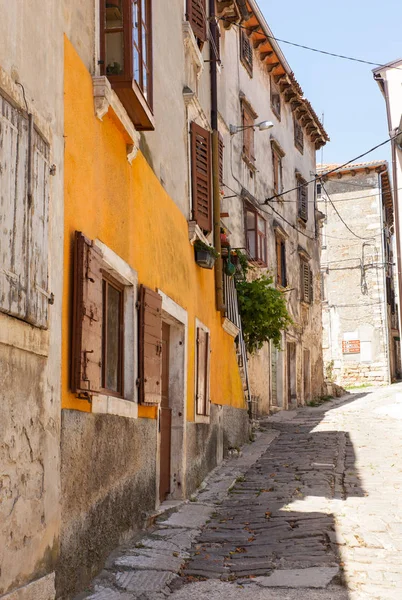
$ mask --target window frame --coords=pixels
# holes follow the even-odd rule
[[[282,193],[283,189],[283,169],[282,160],[283,156],[272,143],[272,155],[273,177],[273,185],[274,195],[278,195]]]
[[[307,224],[308,220],[309,213],[308,208],[308,189],[307,182],[301,175],[297,173],[296,176],[297,192],[297,214],[298,218],[305,224]]]
[[[194,393],[194,412],[195,422],[208,423],[210,422],[210,409],[211,405],[210,388],[210,380],[211,362],[210,358],[211,354],[211,339],[210,330],[200,321],[196,317],[195,330],[195,349],[194,358],[195,362]],[[198,407],[197,403],[198,399],[198,391],[199,375],[198,371],[199,363],[198,356],[199,358],[198,349],[199,345],[198,338],[198,331],[202,331],[206,336],[205,377],[205,391],[204,412],[202,413],[198,412]]]
[[[248,35],[244,28],[239,28],[240,40],[240,60],[242,64],[245,68],[251,78],[253,77],[253,47],[251,43]]]
[[[275,234],[275,245],[276,267],[276,283],[277,287],[283,288],[287,288],[287,276],[286,253],[286,240],[281,234],[276,231]]]
[[[124,325],[125,319],[124,302],[125,286],[102,268],[102,355],[101,378],[101,391],[108,396],[114,396],[120,398],[124,398],[124,379],[125,375],[124,364]],[[118,351],[119,358],[118,371],[118,390],[113,390],[106,387],[106,370],[107,366],[106,359],[107,329],[107,314],[108,294],[105,294],[105,289],[110,285],[120,293],[119,304],[119,322],[118,326],[119,330]]]
[[[122,14],[122,26],[108,30],[106,24],[106,15],[107,9],[105,0],[100,0],[100,23],[99,27],[100,49],[100,73],[108,79],[134,124],[138,130],[154,130],[153,111],[153,42],[152,11],[152,0],[143,0],[145,4],[146,16],[144,21],[142,13],[142,0],[121,0]],[[122,73],[117,74],[107,73],[106,39],[107,35],[122,32],[123,44],[122,56],[124,61]],[[132,25],[136,5],[139,11],[139,17],[138,38],[139,42],[136,46],[139,54],[140,75],[137,79],[135,73],[134,27]],[[145,26],[146,32],[146,51],[144,52],[142,34]],[[147,71],[147,90],[144,89],[144,71]],[[144,53],[146,57],[146,62],[144,62]]]
[[[244,216],[245,226],[246,247],[250,256],[250,260],[257,263],[263,267],[267,266],[268,253],[267,246],[267,220],[252,206],[246,203]],[[250,248],[249,235],[248,235],[251,231],[255,232],[254,252],[254,256],[251,256]],[[249,229],[248,224],[248,213],[252,214],[254,219],[254,229]],[[264,223],[265,231],[261,232],[258,225],[258,219],[261,219]],[[260,255],[259,251],[260,245],[260,240],[262,240],[261,245],[264,249],[265,257]]]
[[[308,260],[302,256],[300,256],[300,276],[301,298],[301,302],[305,304],[311,305],[313,302],[313,275],[312,270],[310,264]],[[306,288],[305,281],[306,273],[308,273],[308,299],[305,294]]]
[[[242,157],[249,167],[255,169],[255,165],[256,159],[254,155],[255,151],[255,136],[254,138],[255,130],[255,122],[257,115],[248,102],[242,99],[241,104],[242,118],[243,138]]]
[[[272,111],[278,120],[281,121],[281,97],[280,90],[274,82],[271,76],[270,85],[270,103]],[[275,100],[276,96],[278,99],[277,103]]]
[[[297,149],[303,154],[304,152],[304,134],[302,125],[301,125],[298,120],[294,115],[294,144]]]

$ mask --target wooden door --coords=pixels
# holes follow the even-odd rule
[[[170,492],[171,462],[171,429],[172,411],[169,405],[169,351],[170,327],[167,323],[162,323],[162,394],[160,408],[160,489],[160,501],[163,502]]]

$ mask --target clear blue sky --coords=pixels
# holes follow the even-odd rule
[[[324,125],[332,141],[324,147],[324,162],[346,162],[388,137],[385,103],[378,87],[372,76],[372,66],[352,62],[319,54],[280,43],[281,48],[305,94],[319,116],[324,112]],[[380,2],[373,0],[343,0],[327,3],[318,0],[273,2],[269,0],[257,0],[268,23],[276,37],[324,50],[383,64],[402,57],[401,31],[402,17],[402,2],[398,0],[384,0]],[[366,156],[363,160],[390,159],[389,144]],[[317,162],[320,162],[321,153],[317,154]]]

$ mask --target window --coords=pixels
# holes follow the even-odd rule
[[[250,259],[260,263],[264,267],[267,263],[267,254],[266,231],[266,222],[264,218],[260,216],[256,210],[248,206],[245,211],[246,223],[246,246]]]
[[[201,49],[203,45],[207,38],[206,23],[206,0],[187,0],[186,7],[186,17],[191,25],[194,35],[196,38]]]
[[[196,333],[196,391],[196,415],[208,417],[210,413],[209,382],[210,348],[210,336],[208,330],[202,326],[197,326]]]
[[[302,127],[296,118],[294,118],[294,142],[297,149],[302,153],[303,153],[304,146],[304,142],[303,129]]]
[[[242,101],[242,117],[243,137],[243,157],[249,166],[254,166],[255,161],[254,150],[254,129],[256,114],[248,103]]]
[[[242,63],[245,67],[250,76],[252,76],[253,70],[253,50],[248,36],[246,32],[243,28],[240,28],[240,58]]]
[[[152,64],[152,25],[151,0],[101,0],[100,9],[100,34],[101,74],[107,76],[134,124],[138,130],[153,130],[154,126],[152,111],[153,99]]]
[[[276,117],[280,120],[281,118],[281,99],[279,90],[271,78],[271,87],[270,91],[271,107]]]
[[[224,143],[221,134],[219,134],[218,137],[218,141],[219,163],[219,183],[222,187],[223,186],[224,180]]]
[[[300,262],[301,270],[301,300],[306,303],[311,304],[313,300],[313,278],[312,271],[307,261],[302,258]]]
[[[286,261],[286,248],[285,241],[281,235],[277,234],[275,239],[276,243],[276,281],[278,286],[285,287],[287,286]]]
[[[297,199],[298,217],[306,223],[308,220],[308,188],[307,183],[302,177],[298,176],[296,177],[297,193]]]
[[[92,399],[94,412],[105,412],[108,396],[113,397],[115,412],[117,402],[122,412],[112,413],[135,417],[136,408],[132,406],[136,393],[137,368],[135,358],[137,354],[135,331],[135,309],[137,274],[118,256],[100,241],[91,241],[77,230],[74,242],[74,268],[71,379],[71,388],[80,398],[88,400]],[[106,412],[113,411],[110,406]]]
[[[50,187],[50,147],[37,130],[32,116],[17,108],[0,94],[0,285],[0,311],[28,322],[42,329],[47,329],[49,304],[52,300],[52,295],[48,290],[48,250]]]
[[[273,175],[273,186],[274,194],[279,194],[283,191],[282,173],[282,157],[276,147],[272,145],[272,153]]]
[[[123,365],[124,305],[124,288],[119,282],[104,274],[103,276],[102,289],[103,317],[102,326],[102,388],[106,390],[108,394],[124,396],[123,385],[124,378]]]
[[[191,161],[192,183],[192,206],[193,218],[204,232],[209,233],[212,229],[212,205],[211,196],[212,192],[211,179],[211,139],[210,132],[204,129],[193,121],[190,126],[191,144]]]
[[[322,185],[321,183],[317,183],[316,185],[316,189],[317,197],[320,198],[321,198],[322,192]]]

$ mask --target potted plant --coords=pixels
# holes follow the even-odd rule
[[[220,231],[220,235],[221,247],[229,247],[230,244],[229,241],[226,229],[223,227],[221,227]]]
[[[194,244],[195,256],[196,263],[202,268],[211,269],[213,268],[216,259],[219,255],[215,249],[215,248],[205,243],[200,240],[196,240]]]

